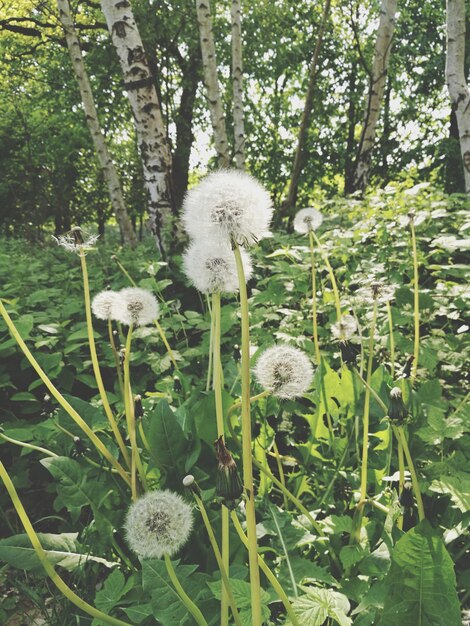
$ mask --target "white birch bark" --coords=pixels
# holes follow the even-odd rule
[[[164,254],[165,248],[162,231],[163,226],[170,227],[172,220],[171,167],[171,154],[166,129],[164,124],[159,100],[149,68],[140,34],[135,21],[130,2],[126,0],[101,0],[101,5],[120,63],[124,79],[124,87],[134,115],[138,142],[143,166],[144,182],[146,190],[150,229],[154,235],[160,252]]]
[[[231,10],[232,50],[232,70],[233,92],[233,112],[234,134],[234,154],[237,169],[245,170],[245,140],[244,117],[243,94],[243,65],[242,42],[242,32],[241,34],[242,22],[241,13],[242,11],[241,0],[232,0]]]
[[[380,12],[380,16],[375,47],[371,81],[365,112],[362,133],[357,156],[353,185],[355,190],[364,190],[367,185],[370,173],[372,153],[376,135],[376,131],[384,94],[395,23],[395,18],[397,7],[397,0],[382,0]]]
[[[465,52],[465,0],[447,0],[447,45],[446,68],[446,80],[452,107],[456,114],[463,165],[466,192],[470,194],[470,90],[466,81],[464,68]]]
[[[101,129],[89,79],[86,70],[79,41],[74,27],[68,0],[56,0],[59,12],[59,18],[62,24],[76,79],[78,84],[87,123],[99,161],[103,176],[108,188],[112,206],[116,219],[120,227],[124,242],[134,247],[136,243],[136,238],[126,208],[121,186],[115,165],[112,160],[104,135]]]
[[[225,168],[229,167],[230,163],[230,158],[227,134],[225,123],[225,117],[222,102],[217,74],[217,66],[215,46],[212,27],[212,19],[209,0],[196,0],[196,9],[199,28],[203,66],[203,71],[204,81],[213,131],[215,147],[217,154],[219,166]]]

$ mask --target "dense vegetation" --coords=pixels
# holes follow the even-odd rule
[[[259,551],[291,599],[301,625],[342,624],[429,624],[451,626],[461,623],[459,605],[469,607],[468,530],[470,499],[468,412],[468,327],[464,319],[468,301],[464,255],[468,247],[468,200],[462,195],[447,196],[433,186],[406,183],[371,192],[362,200],[324,199],[319,205],[326,219],[317,233],[324,249],[317,257],[317,316],[321,356],[310,391],[297,400],[261,399],[252,406]],[[124,540],[123,523],[130,501],[129,491],[39,380],[3,323],[0,328],[1,457],[50,559],[70,587],[102,612],[134,624],[192,623],[186,607],[176,595],[161,560],[138,561]],[[92,296],[108,286],[115,290],[130,285],[122,266],[137,284],[158,294],[161,309],[160,322],[178,363],[175,369],[156,328],[148,326],[135,330],[130,367],[133,392],[141,395],[144,410],[138,436],[150,486],[175,490],[191,501],[181,482],[186,473],[195,476],[217,537],[220,529],[220,503],[215,497],[217,463],[212,446],[217,434],[213,391],[207,391],[211,320],[208,302],[187,284],[178,255],[167,264],[156,260],[153,241],[144,242],[134,251],[120,247],[112,233],[87,256]],[[80,261],[48,239],[34,246],[18,240],[1,241],[0,255],[1,296],[17,329],[48,376],[115,455],[119,453],[103,410],[91,365],[84,311]],[[273,342],[288,342],[304,350],[314,364],[308,236],[277,231],[254,248],[254,275],[249,283],[252,362]],[[47,624],[88,624],[92,619],[69,603],[42,575],[42,570],[5,491],[1,490],[1,553],[2,599],[0,622],[21,618],[25,624],[42,615]],[[193,533],[173,563],[181,583],[211,624],[219,624],[220,573],[202,520],[195,509]],[[409,488],[398,501],[399,465],[396,440],[387,413],[391,388],[400,386],[408,413],[403,424],[422,495],[426,520],[419,522],[416,501]],[[221,330],[225,412],[240,398],[240,326],[237,298],[222,298]],[[343,361],[331,329],[336,320],[334,296],[325,258],[329,259],[339,287],[342,313],[356,314],[360,331],[351,341],[358,351],[357,365]],[[246,550],[232,527],[230,576],[242,624],[251,623]],[[119,417],[124,411],[105,322],[95,321],[95,339],[108,398]],[[359,538],[353,539],[360,485],[362,434],[368,358],[371,362],[368,486]],[[262,615],[267,624],[285,624],[285,609],[267,579],[262,575]],[[391,300],[378,302],[376,330],[371,339],[372,306],[361,290],[372,278],[393,287]],[[241,469],[239,410],[231,411],[226,443]],[[414,259],[410,229],[410,210],[416,228],[419,277],[419,311],[414,307]],[[416,314],[419,318],[419,355],[416,379],[411,374]],[[262,390],[253,380],[252,396]]]

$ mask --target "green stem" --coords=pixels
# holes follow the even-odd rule
[[[250,398],[250,404],[256,401],[266,397],[270,395],[271,391],[265,390],[264,391],[251,397]],[[241,401],[237,401],[229,407],[227,414],[227,417],[230,417],[236,410],[240,408],[242,404]]]
[[[290,561],[288,552],[275,512],[274,507],[270,506],[270,512],[274,522],[277,532],[278,537],[285,555],[286,562],[293,591],[295,597],[298,598],[297,585],[295,578]]]
[[[318,336],[317,317],[316,287],[316,268],[314,246],[313,231],[310,229],[309,234],[310,251],[311,265],[312,296],[312,312],[313,334],[313,338],[314,342],[317,365],[320,365],[320,352]]]
[[[16,511],[21,521],[25,531],[42,566],[53,583],[67,599],[84,612],[112,626],[130,626],[128,623],[105,614],[86,602],[71,590],[62,578],[61,578],[47,558],[47,554],[44,550],[27,514],[21,502],[14,486],[2,462],[0,460],[0,477],[5,485]]]
[[[397,426],[396,431],[403,447],[403,450],[409,470],[411,475],[413,488],[417,502],[419,522],[425,520],[425,512],[417,475],[404,431],[402,426]]]
[[[364,386],[374,398],[380,406],[384,411],[385,415],[389,414],[388,413],[388,407],[383,401],[377,393],[365,379],[361,375],[357,368],[354,368],[354,371],[359,379],[360,379]]]
[[[51,457],[58,457],[57,454],[45,448],[21,441],[11,438],[4,434],[0,432],[0,438],[10,443],[29,449],[41,452]]]
[[[213,358],[213,386],[215,398],[216,417],[217,427],[217,437],[224,437],[224,420],[222,395],[221,364],[221,306],[220,293],[212,293],[212,316],[213,324],[211,324],[212,336]],[[222,533],[222,564],[226,572],[229,573],[229,513],[227,507],[222,505],[221,513]],[[228,598],[229,589],[225,585],[221,591],[221,626],[228,626],[229,621],[228,614],[229,596]]]
[[[259,554],[258,559],[259,566],[265,575],[285,607],[288,616],[293,626],[300,626],[300,623],[296,614],[295,613],[287,595],[274,574],[266,564],[263,558]],[[242,528],[235,511],[231,511],[231,518],[235,528],[242,542],[247,549],[248,545],[247,538]]]
[[[244,268],[238,245],[235,241],[233,245],[239,282],[241,319],[241,360],[242,382],[242,396],[241,415],[242,437],[243,478],[246,500],[246,513],[249,561],[252,612],[252,626],[262,626],[261,607],[261,597],[256,529],[256,520],[253,478],[252,455],[251,419],[250,410],[250,357],[249,316],[248,301]]]
[[[199,626],[208,626],[207,622],[198,607],[196,606],[185,592],[177,577],[172,563],[167,553],[164,557],[166,568],[171,581],[175,589],[181,600],[195,620]]]
[[[334,295],[336,311],[337,321],[341,320],[341,309],[339,292],[333,269],[329,261],[327,253],[313,230],[309,231],[312,235],[323,259],[328,271]]]
[[[398,454],[399,476],[399,496],[402,494],[404,486],[405,476],[405,468],[404,461],[403,448],[400,437],[398,437]],[[398,522],[398,527],[401,531],[403,528],[403,515],[400,515]]]
[[[42,369],[23,340],[7,312],[3,304],[0,299],[0,313],[3,317],[12,335],[15,339],[31,365],[45,385],[51,394],[87,436],[102,455],[118,472],[126,483],[130,486],[130,479],[128,474],[84,420],[68,402],[50,380],[46,373]]]
[[[275,456],[277,466],[279,474],[279,479],[283,486],[283,491],[282,489],[283,494],[284,508],[287,512],[288,506],[288,500],[284,490],[287,490],[285,480],[285,476],[276,440],[274,435],[273,440],[273,448]]]
[[[98,388],[104,409],[109,423],[127,466],[131,465],[128,452],[116,422],[111,408],[109,402],[102,378],[97,355],[92,322],[88,273],[86,261],[86,256],[82,251],[80,254],[81,266],[82,270],[86,319],[88,338],[93,369]]]
[[[393,319],[392,314],[391,305],[389,301],[387,301],[387,311],[389,330],[390,351],[391,367],[391,376],[393,380],[395,377],[395,344],[393,330]]]
[[[221,590],[225,589],[228,603],[230,606],[235,623],[237,626],[241,626],[241,622],[237,608],[230,585],[228,573],[229,571],[223,561],[223,558],[218,546],[208,515],[203,502],[194,489],[192,493],[197,503],[206,528],[213,551],[219,567],[223,584]],[[227,625],[228,623],[228,614],[227,616]]]
[[[176,370],[178,370],[178,366],[173,352],[169,344],[163,329],[158,320],[155,320],[155,324],[163,343],[172,362],[175,369]]]
[[[112,325],[112,321],[110,318],[108,321],[108,332],[110,344],[113,354],[120,391],[123,402],[124,402],[124,389],[122,373],[119,354],[117,350],[114,338]]]
[[[208,300],[208,308],[210,316],[210,326],[209,349],[209,353],[206,386],[207,393],[210,389],[212,374],[213,347],[214,322],[214,317],[210,303],[209,296],[207,296]]]
[[[418,261],[417,246],[414,222],[414,218],[410,218],[410,225],[412,244],[413,266],[413,270],[414,280],[413,278],[414,288],[414,357],[411,375],[412,382],[416,378],[419,355],[420,333],[419,286]]]

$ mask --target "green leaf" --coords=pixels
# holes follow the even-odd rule
[[[57,488],[58,496],[56,502],[58,506],[67,508],[76,520],[82,508],[87,505],[92,504],[90,497],[90,485],[87,486],[86,475],[77,461],[68,457],[48,457],[40,461],[58,482]]]
[[[107,614],[116,606],[119,601],[134,585],[134,581],[131,576],[126,583],[124,576],[121,571],[117,569],[110,574],[106,580],[102,589],[97,592],[95,598],[95,603],[96,607]]]
[[[470,474],[460,471],[450,476],[442,476],[431,483],[429,490],[438,493],[450,495],[452,502],[464,513],[470,510]]]
[[[184,473],[184,469],[188,444],[181,426],[166,400],[162,399],[155,408],[153,413],[149,417],[149,424],[148,439],[152,457],[156,466],[168,473],[176,471],[177,475]]]
[[[458,596],[456,592],[456,583],[452,561],[446,549],[438,531],[434,530],[427,521],[423,521],[404,535],[396,544],[391,555],[391,568],[385,580],[386,596],[385,596],[383,613],[377,626],[450,626],[460,626],[461,622]]]
[[[91,561],[99,563],[109,567],[114,567],[118,563],[108,561],[102,558],[93,556],[89,554],[81,554],[76,540],[78,533],[66,533],[58,534],[38,533],[39,540],[46,553],[48,560],[54,565],[61,566],[69,571],[73,571],[83,566],[86,562]],[[42,571],[42,566],[36,553],[27,535],[23,533],[0,540],[0,560],[5,562],[14,567],[28,571],[35,570]]]
[[[252,621],[251,600],[251,587],[249,583],[239,579],[231,578],[230,583],[235,603],[239,611],[239,615],[243,626],[251,626]],[[263,622],[267,622],[270,617],[270,610],[268,605],[271,599],[269,593],[262,589],[261,590],[260,598],[261,602],[261,612]],[[215,597],[219,600],[221,599],[221,581],[216,581],[208,584]]]
[[[343,594],[329,589],[312,587],[301,587],[305,594],[296,599],[293,603],[293,607],[294,611],[299,618],[299,621],[302,626],[322,626],[329,617],[342,626],[349,626],[352,622],[347,615],[350,609],[350,605],[348,599]]]

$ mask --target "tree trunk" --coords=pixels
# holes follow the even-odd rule
[[[289,214],[295,205],[297,197],[299,181],[303,165],[303,160],[309,121],[313,103],[314,92],[318,70],[318,60],[326,24],[329,15],[331,0],[325,0],[323,11],[309,72],[309,80],[303,113],[298,136],[297,144],[287,198],[285,206]]]
[[[234,133],[234,152],[236,165],[238,169],[245,170],[245,140],[244,117],[243,94],[243,67],[242,44],[242,37],[241,33],[242,23],[241,13],[242,11],[241,0],[232,0],[231,11],[232,43],[232,69],[233,91],[233,111]]]
[[[353,185],[353,189],[362,191],[366,188],[370,174],[372,153],[374,145],[377,125],[383,100],[390,55],[395,24],[395,16],[397,8],[397,0],[382,0],[380,18],[377,33],[370,87],[365,112],[362,132],[356,160]]]
[[[75,75],[79,88],[88,126],[100,164],[102,173],[108,187],[112,207],[124,238],[125,243],[134,247],[136,243],[136,238],[127,212],[118,174],[108,149],[104,135],[101,129],[89,79],[84,64],[80,45],[74,27],[68,0],[57,0],[60,20],[62,24]]]
[[[344,177],[345,175],[344,191],[345,195],[350,194],[353,190],[354,160],[354,150],[355,142],[354,137],[356,122],[356,94],[357,72],[357,62],[353,60],[351,67],[348,84],[349,94],[348,116],[347,137],[345,156],[345,160]]]
[[[204,80],[214,137],[215,146],[217,154],[219,166],[225,168],[229,167],[230,163],[230,158],[226,128],[225,123],[225,119],[217,74],[217,66],[215,46],[212,28],[212,19],[209,0],[196,0],[196,9],[199,28],[203,68]]]
[[[460,144],[464,173],[466,193],[470,194],[470,90],[466,82],[464,66],[465,56],[465,0],[447,0],[447,45],[446,68],[446,79],[452,107],[457,119]]]
[[[155,236],[157,247],[162,255],[166,247],[163,237],[162,227],[170,232],[173,215],[173,206],[171,188],[171,155],[168,138],[162,116],[160,103],[149,68],[141,38],[134,17],[129,0],[102,0],[101,5],[120,63],[124,78],[124,85],[134,116],[139,147],[143,166],[144,183],[146,190],[150,229]]]

